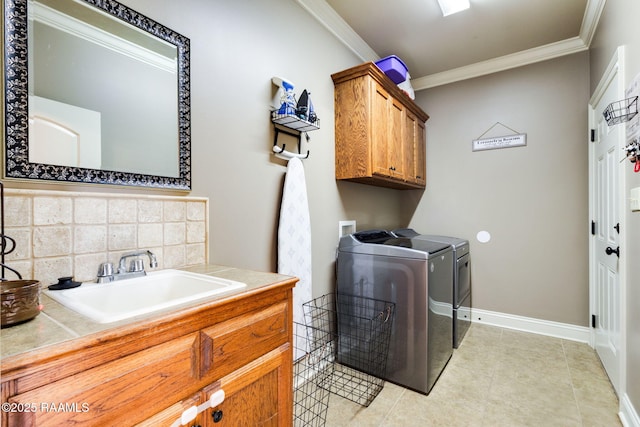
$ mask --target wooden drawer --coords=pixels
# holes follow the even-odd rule
[[[140,422],[165,409],[169,405],[196,393],[201,387],[201,383],[197,381],[197,368],[196,364],[199,341],[197,332],[82,372],[10,398],[9,402],[15,405],[16,409],[25,408],[28,412],[9,413],[9,427],[80,425],[121,426],[131,425]]]
[[[200,337],[201,356],[200,367],[200,377],[209,382],[219,379],[276,348],[288,341],[291,319],[289,319],[287,302],[281,302],[267,308],[245,314],[202,330]]]

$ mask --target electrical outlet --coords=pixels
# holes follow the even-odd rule
[[[343,236],[355,233],[356,229],[356,221],[354,220],[349,220],[345,221],[339,221],[339,239]]]

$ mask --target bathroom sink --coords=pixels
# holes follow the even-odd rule
[[[224,294],[245,287],[245,283],[184,271],[168,269],[149,273],[145,276],[106,283],[85,283],[76,288],[54,291],[48,290],[44,291],[48,296],[70,309],[75,311],[99,323],[109,323],[153,312],[181,304]]]

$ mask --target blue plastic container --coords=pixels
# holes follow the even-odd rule
[[[396,55],[392,55],[385,58],[379,60],[374,63],[395,83],[399,84],[405,81],[408,69],[404,63]]]

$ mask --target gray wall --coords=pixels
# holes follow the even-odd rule
[[[617,47],[622,45],[626,46],[625,83],[626,88],[640,71],[640,40],[637,29],[640,12],[640,2],[629,0],[607,2],[592,44],[590,65],[591,73],[591,93],[595,89]],[[626,281],[626,351],[626,392],[637,414],[640,410],[640,335],[637,330],[640,323],[640,272],[638,268],[638,260],[640,260],[640,213],[632,213],[629,209],[625,209],[626,219],[626,230],[623,230],[627,250]],[[633,173],[631,164],[627,162],[624,183],[624,194],[628,196],[630,188],[640,187],[640,174]]]
[[[308,88],[321,124],[321,129],[310,133],[310,158],[304,161],[312,225],[313,273],[314,295],[320,295],[332,291],[334,280],[334,262],[339,220],[356,219],[359,227],[394,226],[399,222],[401,194],[397,191],[349,183],[336,183],[334,167],[333,83],[329,75],[362,62],[292,0],[275,0],[265,1],[191,0],[185,1],[127,0],[128,5],[190,38],[191,42],[192,134],[193,195],[210,197],[210,262],[254,269],[273,271],[276,267],[277,222],[286,162],[271,155],[274,134],[269,115],[269,107],[276,88],[271,83],[272,76],[281,76],[294,81],[297,95]],[[289,149],[295,147],[296,139],[285,135],[280,137]]]
[[[417,101],[431,117],[427,124],[427,190],[422,196],[408,202],[407,213],[417,204],[409,224],[421,233],[447,234],[470,239],[472,256],[473,306],[481,309],[585,326],[588,320],[588,153],[586,142],[588,91],[588,54],[582,53],[487,76],[418,92]],[[527,136],[527,146],[472,152],[472,140],[477,139],[498,122]],[[509,129],[497,124],[485,137],[514,134]],[[478,243],[476,233],[485,230],[493,236],[489,243]]]

